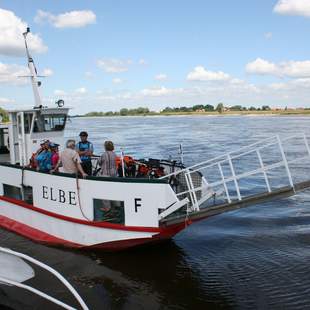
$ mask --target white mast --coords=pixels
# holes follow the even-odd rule
[[[28,27],[26,32],[23,33],[25,44],[27,56],[29,71],[30,69],[30,76],[33,90],[35,102],[35,104],[34,108],[40,108],[42,107],[42,103],[41,98],[39,91],[39,87],[41,84],[41,82],[37,80],[38,74],[37,76],[37,71],[32,58],[30,55],[27,44],[27,42],[26,38],[28,33],[30,33],[30,28]]]

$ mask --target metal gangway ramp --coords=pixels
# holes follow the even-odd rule
[[[242,148],[202,162],[162,177],[168,179],[180,201],[188,201],[187,205],[177,210],[172,207],[160,214],[159,218],[162,223],[178,221],[185,217],[195,220],[230,211],[278,198],[293,195],[299,191],[310,188],[310,150],[308,137],[302,133],[293,136],[283,137],[276,135]]]

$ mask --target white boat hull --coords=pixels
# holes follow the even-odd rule
[[[0,217],[0,226],[38,242],[45,243],[52,245],[76,248],[93,248],[109,250],[120,250],[142,244],[164,240],[172,237],[186,226],[184,223],[163,228],[136,227],[116,228],[108,228],[99,223],[92,222],[88,223],[82,220],[76,222],[72,219],[63,219],[32,210],[30,205],[21,206],[21,203],[14,203],[3,197],[0,197],[1,214]]]
[[[114,193],[114,186],[126,188],[126,183],[100,182],[93,180],[81,180],[80,200],[87,218],[81,215],[78,199],[74,199],[77,205],[64,207],[64,204],[50,199],[42,199],[42,186],[44,192],[46,185],[53,186],[58,182],[64,188],[75,192],[76,180],[70,177],[54,176],[29,170],[22,170],[17,168],[0,165],[0,183],[20,186],[20,182],[15,181],[21,179],[21,173],[23,173],[24,184],[33,188],[33,204],[29,204],[22,200],[5,196],[3,190],[0,194],[0,226],[36,241],[53,245],[77,248],[98,248],[108,250],[119,250],[137,245],[166,239],[170,238],[185,227],[185,223],[171,226],[160,227],[158,219],[158,211],[159,203],[165,203],[162,199],[170,185],[161,183],[150,183],[148,192],[150,197],[144,196],[140,203],[148,209],[149,218],[144,221],[155,225],[142,226],[143,220],[148,212],[137,212],[138,216],[134,218],[130,210],[124,214],[131,225],[125,225],[106,222],[91,221],[93,209],[91,202],[93,197],[108,198]],[[129,183],[130,192],[123,191],[124,197],[118,196],[125,201],[134,201],[135,188],[146,187],[147,183]],[[171,203],[172,195],[166,202],[164,208]],[[151,217],[155,209],[157,214],[156,220]],[[135,207],[128,203],[124,209]]]

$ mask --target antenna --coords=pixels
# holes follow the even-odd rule
[[[30,71],[30,77],[34,95],[35,103],[35,104],[34,108],[38,108],[42,107],[42,103],[39,91],[39,87],[41,84],[41,82],[37,80],[38,77],[36,68],[34,64],[34,62],[31,56],[30,55],[27,43],[27,36],[30,32],[30,28],[28,26],[26,30],[23,34],[25,45],[27,57],[28,67]]]

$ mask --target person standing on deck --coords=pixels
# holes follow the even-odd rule
[[[105,141],[104,145],[105,151],[101,156],[99,160],[99,164],[101,168],[99,174],[101,176],[108,176],[115,177],[117,176],[116,159],[116,155],[114,152],[114,145],[112,141]]]
[[[35,163],[37,172],[38,171],[45,172],[49,172],[52,168],[52,153],[49,146],[50,143],[48,139],[41,144],[41,149],[35,157]]]
[[[52,168],[53,170],[56,166],[59,160],[58,145],[59,147],[59,145],[55,143],[50,143],[50,146],[49,144],[51,151],[52,155],[51,160],[52,164]]]
[[[31,168],[36,169],[38,165],[38,163],[36,159],[40,153],[44,151],[46,148],[46,144],[49,144],[49,140],[43,140],[40,144],[40,148],[34,153],[32,155],[29,162],[28,167]]]
[[[88,175],[92,175],[92,166],[91,157],[93,154],[93,144],[87,140],[88,136],[88,134],[86,131],[82,131],[79,136],[80,136],[81,141],[76,145],[76,150],[78,153],[80,157],[82,162],[81,164],[83,169]]]
[[[87,175],[84,171],[81,165],[81,161],[80,157],[78,153],[75,149],[75,141],[73,140],[68,140],[66,143],[66,149],[62,152],[61,152],[59,160],[56,166],[51,172],[51,173],[56,172],[62,163],[63,173],[68,173],[75,174],[80,173],[84,179]]]

